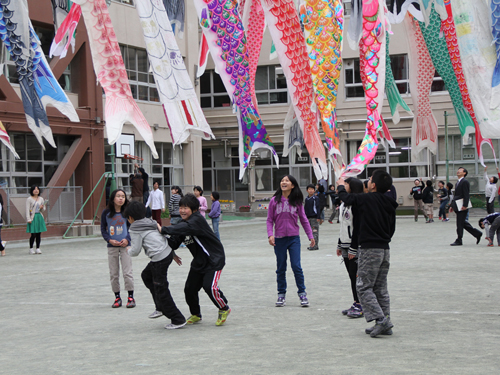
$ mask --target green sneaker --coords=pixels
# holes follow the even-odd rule
[[[230,307],[228,310],[219,310],[218,316],[218,320],[216,322],[216,326],[220,326],[224,324],[227,318],[231,311]]]
[[[192,324],[200,322],[202,319],[202,318],[196,315],[192,315],[187,319],[186,323],[188,324]]]

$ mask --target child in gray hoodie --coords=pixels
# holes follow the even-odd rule
[[[141,252],[141,248],[144,248],[146,255],[152,260],[142,272],[141,276],[146,287],[150,290],[156,307],[156,311],[149,318],[156,318],[164,315],[172,321],[164,327],[167,329],[175,329],[183,327],[186,323],[186,319],[176,306],[168,287],[167,273],[169,265],[175,260],[177,264],[181,265],[181,259],[176,256],[168,242],[167,238],[160,234],[156,221],[146,217],[146,207],[138,201],[130,203],[124,213],[131,225],[129,231],[131,238],[131,246],[129,250],[129,255],[136,256]]]

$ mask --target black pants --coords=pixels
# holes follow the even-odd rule
[[[482,235],[482,232],[477,229],[474,228],[470,223],[466,221],[468,210],[462,210],[464,211],[459,211],[456,213],[457,217],[457,240],[462,241],[464,229],[468,232],[474,237],[478,237]]]
[[[3,251],[5,249],[3,245],[2,246],[1,233],[2,226],[0,226],[0,251]]]
[[[198,293],[202,287],[203,288],[216,307],[221,310],[227,310],[227,300],[218,286],[221,270],[215,271],[198,271],[190,269],[185,285],[185,290],[184,288],[186,302],[189,306],[191,315],[196,315],[201,317],[201,309],[199,303],[199,297]]]
[[[151,292],[157,311],[161,311],[168,319],[171,319],[172,324],[183,324],[186,320],[175,304],[168,287],[169,285],[167,277],[168,268],[173,259],[173,252],[171,252],[167,258],[157,262],[150,262],[142,272],[141,275],[143,281],[145,285]]]
[[[490,197],[486,197],[486,203],[487,213],[490,214],[495,212],[494,207],[494,200],[490,203],[489,204]]]
[[[40,247],[41,239],[41,233],[32,233],[29,241],[30,245],[30,248],[33,248],[33,245],[36,239],[36,248],[38,248]]]
[[[357,269],[358,269],[357,258],[356,258],[349,260],[349,258],[348,257],[344,257],[344,263],[350,279],[351,283],[351,288],[354,301],[355,302],[359,303],[356,287]]]

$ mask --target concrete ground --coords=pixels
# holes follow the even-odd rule
[[[200,293],[203,316],[203,323],[176,330],[164,330],[167,318],[147,319],[154,308],[151,297],[140,279],[140,273],[149,260],[144,254],[134,259],[136,309],[111,309],[114,297],[110,289],[106,249],[103,239],[79,240],[45,240],[42,244],[43,255],[28,255],[28,243],[7,245],[7,256],[0,258],[0,374],[307,374],[499,374],[500,370],[498,346],[500,342],[499,281],[500,247],[487,247],[485,240],[479,245],[466,233],[463,247],[448,246],[455,238],[455,222],[425,224],[422,218],[417,224],[410,218],[398,218],[396,234],[391,245],[391,267],[389,278],[394,335],[372,339],[363,332],[369,325],[362,319],[348,319],[339,312],[352,304],[348,277],[344,266],[335,254],[339,225],[326,222],[320,227],[320,251],[308,251],[306,239],[302,234],[302,263],[311,307],[300,308],[292,272],[287,273],[289,285],[286,307],[276,309],[275,255],[268,244],[264,219],[239,222],[226,222],[220,227],[228,258],[219,285],[229,301],[232,312],[224,326],[216,327],[217,310],[204,293]],[[173,264],[169,272],[170,287],[177,305],[187,318],[189,311],[184,301],[183,288],[191,257],[187,250],[179,250],[185,263],[181,268]]]

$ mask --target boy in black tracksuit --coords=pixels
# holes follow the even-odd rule
[[[415,222],[418,221],[418,209],[422,210],[423,213],[427,223],[428,217],[425,211],[424,206],[422,201],[424,188],[423,181],[415,178],[414,182],[415,186],[411,189],[410,195],[414,196],[413,197],[414,203],[414,216]]]
[[[372,337],[382,334],[391,335],[393,325],[390,319],[390,300],[387,288],[387,279],[390,263],[390,256],[389,243],[395,231],[395,210],[398,205],[394,200],[384,195],[392,184],[392,178],[386,171],[376,170],[368,182],[369,194],[348,194],[344,187],[344,180],[340,178],[338,191],[339,197],[345,204],[357,208],[360,219],[358,261],[357,291],[366,321],[376,320],[375,326],[364,331]]]
[[[227,304],[227,300],[218,286],[218,282],[225,263],[225,255],[223,246],[210,227],[205,219],[199,212],[199,200],[192,194],[187,194],[179,201],[179,212],[183,220],[174,226],[162,227],[160,233],[171,236],[169,243],[175,251],[183,242],[194,256],[185,285],[185,299],[190,309],[191,317],[187,320],[187,324],[192,324],[201,321],[201,311],[198,293],[202,287],[219,311],[218,319],[216,325],[220,326],[225,322],[231,310]]]
[[[305,198],[304,207],[304,211],[307,218],[310,224],[315,242],[315,247],[308,247],[308,250],[318,250],[319,238],[319,226],[321,218],[321,211],[319,197],[315,193],[315,186],[310,183],[307,187],[308,196]]]

